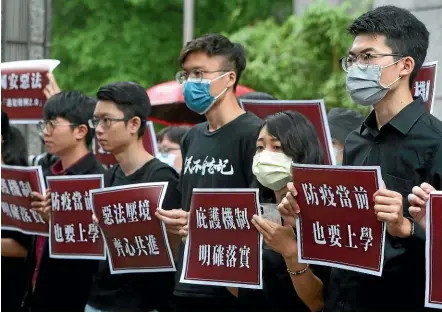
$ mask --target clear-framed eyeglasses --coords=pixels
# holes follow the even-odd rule
[[[226,70],[206,71],[196,69],[189,72],[183,70],[176,73],[175,78],[178,83],[183,84],[190,78],[195,82],[201,82],[203,78],[204,74],[211,73],[220,73],[229,72]]]
[[[59,123],[53,120],[41,120],[37,125],[37,129],[41,132],[42,132],[46,129],[50,131],[52,131],[58,126],[78,126],[78,124],[72,123]]]
[[[118,122],[122,122],[128,120],[124,118],[113,118],[105,117],[103,118],[94,118],[89,120],[88,123],[90,128],[94,129],[98,127],[98,125],[101,125],[103,128],[108,129],[112,126],[113,123]]]
[[[389,54],[369,53],[362,53],[356,56],[352,55],[350,55],[341,58],[341,64],[344,71],[347,72],[349,71],[350,67],[356,64],[360,69],[365,70],[370,64],[373,58],[374,59],[380,57],[388,56],[399,57],[403,57],[403,55],[399,54]]]

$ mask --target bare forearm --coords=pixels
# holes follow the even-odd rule
[[[27,250],[20,244],[15,240],[10,238],[2,238],[1,241],[1,255],[5,257],[13,257],[22,258],[26,257],[27,253]]]
[[[292,283],[299,297],[304,303],[311,311],[318,311],[322,310],[324,306],[323,291],[323,284],[321,280],[309,269],[305,273],[298,275],[290,275],[291,277]],[[284,258],[288,269],[293,272],[297,272],[306,268],[306,264],[302,264],[298,263],[296,254],[295,256],[288,258]]]

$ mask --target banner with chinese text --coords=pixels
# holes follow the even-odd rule
[[[48,236],[48,224],[42,218],[38,212],[34,211],[31,207],[32,199],[30,193],[34,191],[44,195],[46,194],[46,190],[43,177],[41,166],[26,167],[1,165],[1,205],[2,209],[1,218],[1,228],[5,230],[10,230],[19,231],[26,234]]]
[[[418,73],[413,85],[412,94],[416,97],[422,97],[427,107],[427,110],[432,114],[434,110],[433,104],[434,106],[435,93],[436,85],[437,65],[437,61],[433,62],[428,62],[424,63]]]
[[[106,244],[107,253],[109,260],[109,266],[112,274],[143,272],[160,272],[175,271],[175,266],[164,224],[156,217],[154,213],[158,207],[162,207],[162,203],[168,186],[168,182],[160,182],[156,183],[145,183],[105,188],[90,191],[93,210],[99,221],[99,225]]]
[[[438,191],[430,193],[430,198],[427,204],[426,225],[426,289],[425,306],[442,310],[442,230],[442,191]]]
[[[156,156],[158,155],[158,149],[156,137],[153,122],[149,121],[146,124],[146,129],[143,136],[143,143],[145,148],[151,155]],[[109,152],[104,151],[98,141],[94,137],[93,144],[93,149],[94,153],[101,164],[108,168],[114,166],[117,162],[114,156]]]
[[[106,257],[104,243],[102,236],[97,225],[93,223],[92,216],[93,212],[91,206],[89,191],[95,189],[99,189],[104,187],[103,174],[98,175],[53,176],[47,178],[48,187],[51,191],[52,208],[51,215],[50,239],[49,241],[51,258],[73,259],[93,259],[104,260]]]
[[[329,266],[375,275],[381,277],[383,267],[385,232],[385,224],[377,220],[374,210],[374,203],[373,194],[382,186],[382,179],[379,167],[329,166],[293,164],[293,171],[294,183],[298,193],[297,201],[301,210],[301,214],[297,220],[298,256],[299,262]]]
[[[249,111],[253,113],[262,119],[279,112],[286,111],[295,111],[305,116],[312,124],[316,130],[320,142],[324,152],[324,164],[330,165],[335,163],[335,159],[333,156],[333,149],[331,136],[327,118],[327,114],[323,99],[317,100],[255,100],[241,99],[240,103],[244,110]]]
[[[18,61],[1,63],[1,107],[8,115],[12,123],[21,124],[36,124],[41,120],[43,113],[43,107],[46,101],[46,98],[43,91],[49,81],[46,75],[54,70],[59,65],[60,61],[56,60],[29,60],[25,61]]]
[[[183,283],[257,289],[262,289],[262,236],[251,223],[252,215],[260,215],[260,208],[258,194],[258,189],[202,189],[194,188],[191,203],[188,234],[185,247],[183,269],[180,282]]]

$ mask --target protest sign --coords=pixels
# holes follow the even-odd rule
[[[92,213],[89,191],[93,189],[104,188],[103,175],[98,175],[50,176],[52,177],[47,177],[48,187],[51,191],[51,198],[52,202],[51,217],[50,238],[49,242],[51,258],[76,259],[97,259],[101,260],[105,259],[105,252],[104,241],[97,225],[93,224]]]
[[[36,124],[41,120],[43,113],[43,107],[46,101],[46,97],[43,91],[49,82],[49,80],[46,76],[48,72],[52,72],[61,61],[55,60],[30,60],[28,61],[18,61],[1,63],[1,107],[9,116],[11,123],[22,124]]]
[[[374,203],[373,194],[380,188],[382,183],[380,167],[341,167],[293,164],[293,171],[294,183],[298,193],[297,201],[301,210],[301,214],[297,220],[298,256],[299,262],[329,266],[380,276],[383,268],[385,230],[385,224],[377,220],[374,210]]]
[[[442,310],[442,230],[442,191],[438,191],[430,193],[430,198],[427,204],[426,225],[426,287],[425,306]]]
[[[435,96],[436,83],[437,65],[437,61],[433,62],[428,62],[424,63],[420,69],[414,82],[412,90],[412,94],[416,97],[421,96],[425,103],[428,111],[433,114],[434,107],[433,107]]]
[[[90,191],[93,210],[99,221],[99,225],[105,240],[110,269],[112,274],[143,272],[158,272],[175,271],[175,266],[164,224],[153,214],[157,208],[161,207],[168,185],[167,181],[158,183],[144,183],[99,189]]]
[[[263,119],[278,112],[287,111],[295,111],[305,116],[313,125],[318,135],[319,140],[324,152],[324,164],[330,165],[335,163],[335,159],[333,156],[333,149],[331,136],[327,118],[327,114],[323,99],[317,100],[257,100],[241,99],[240,103],[244,110],[252,112],[260,118]]]
[[[30,193],[34,191],[44,195],[46,191],[43,178],[42,170],[40,166],[26,167],[1,165],[1,205],[2,209],[1,218],[1,228],[5,230],[13,230],[28,234],[48,236],[48,225],[37,212],[31,208],[32,199]]]
[[[146,129],[143,136],[143,143],[144,147],[151,155],[156,156],[158,153],[158,149],[156,137],[153,123],[149,120],[146,124]],[[93,145],[93,149],[94,153],[101,164],[108,168],[114,166],[117,162],[114,156],[109,152],[104,151],[97,140],[94,137]]]
[[[260,210],[258,194],[258,189],[204,189],[194,188],[191,203],[188,235],[185,247],[183,269],[180,282],[184,283],[258,289],[262,289],[262,236],[251,223],[252,215],[260,215]]]

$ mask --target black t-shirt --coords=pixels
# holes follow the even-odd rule
[[[263,247],[263,290],[257,290],[239,288],[239,304],[242,311],[254,311],[285,312],[300,312],[309,311],[308,307],[304,304],[297,294],[290,277],[283,257],[279,254],[275,252],[268,247]],[[310,267],[313,272],[323,283],[326,287],[330,274],[330,268],[321,266],[310,265]]]
[[[95,275],[93,286],[89,297],[88,304],[98,309],[105,311],[138,311],[169,310],[168,305],[171,299],[174,285],[174,272],[156,273],[143,273],[111,274],[109,267],[108,260],[100,261],[99,272]],[[181,195],[177,188],[178,180],[178,175],[174,169],[157,159],[153,159],[145,164],[133,174],[126,176],[118,164],[109,170],[105,178],[106,187],[127,185],[140,183],[157,182],[168,182],[168,186],[163,203],[163,209],[175,209],[180,207],[180,201]]]
[[[262,121],[252,113],[246,112],[214,132],[209,131],[207,122],[196,125],[186,134],[182,141],[181,147],[183,159],[183,163],[179,186],[182,193],[182,209],[189,211],[193,188],[249,188],[254,178],[252,171],[253,157],[256,151],[256,140]],[[174,293],[176,296],[189,297],[231,297],[230,293],[223,287],[205,286],[179,283],[182,267],[184,244],[180,246],[180,260],[177,265],[177,282]]]
[[[93,277],[98,268],[98,260],[62,259],[50,258],[49,243],[47,238],[44,245],[38,272],[37,278],[34,289],[28,292],[33,295],[27,299],[27,305],[33,311],[83,311],[87,301]],[[99,163],[94,154],[89,153],[63,172],[57,172],[61,168],[59,163],[54,164],[55,169],[46,168],[45,176],[64,175],[75,175],[104,174],[106,169]],[[32,279],[35,267],[35,241],[33,251],[29,252],[28,258],[34,262],[29,262],[29,272],[32,273],[28,279]]]

